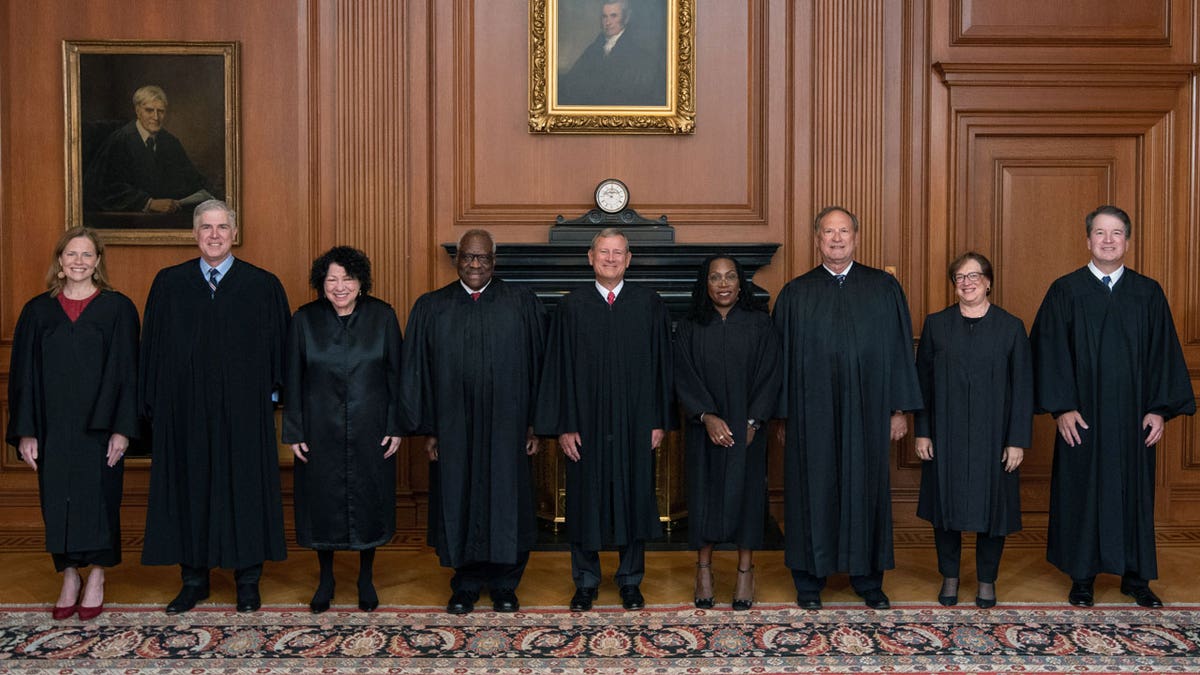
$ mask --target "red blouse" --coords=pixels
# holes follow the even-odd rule
[[[100,289],[96,289],[94,293],[87,298],[76,300],[68,298],[65,294],[60,292],[57,297],[60,305],[70,320],[74,323],[79,317],[90,302],[100,294]]]

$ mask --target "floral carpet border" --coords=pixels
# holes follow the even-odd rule
[[[699,610],[686,606],[654,606],[635,613],[609,607],[578,615],[559,608],[532,608],[510,615],[481,610],[466,616],[449,616],[441,608],[383,607],[369,615],[343,606],[315,616],[304,606],[273,606],[255,614],[238,614],[227,607],[202,608],[179,616],[166,616],[159,606],[113,605],[94,621],[51,621],[46,606],[0,605],[0,675],[134,675],[183,672],[192,675],[275,675],[284,673],[478,675],[607,673],[685,675],[805,673],[1200,673],[1200,606],[1176,606],[1150,611],[1119,604],[1083,609],[1060,606],[1007,604],[993,610],[900,604],[891,610],[875,611],[856,606],[829,606],[823,611],[804,611],[788,605],[759,605],[749,612]]]

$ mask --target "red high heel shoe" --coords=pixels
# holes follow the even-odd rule
[[[52,610],[52,618],[56,620],[64,620],[70,617],[80,609],[78,603],[65,607],[54,606]]]
[[[99,615],[103,612],[104,606],[103,601],[99,606],[93,607],[88,607],[80,605],[78,607],[78,613],[79,619],[84,621],[92,619]]]

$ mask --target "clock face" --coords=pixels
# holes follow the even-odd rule
[[[629,192],[624,183],[616,179],[606,179],[597,186],[595,193],[595,201],[598,208],[608,213],[615,213],[624,209],[629,201]]]

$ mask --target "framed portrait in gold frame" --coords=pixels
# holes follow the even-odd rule
[[[238,209],[240,184],[239,127],[239,50],[237,42],[200,42],[69,40],[63,42],[65,140],[66,227],[84,225],[98,230],[109,244],[194,244],[191,220],[195,205],[215,197]],[[240,244],[241,227],[234,242]]]
[[[529,0],[529,130],[534,133],[646,133],[687,134],[695,132],[695,56],[695,0]]]

